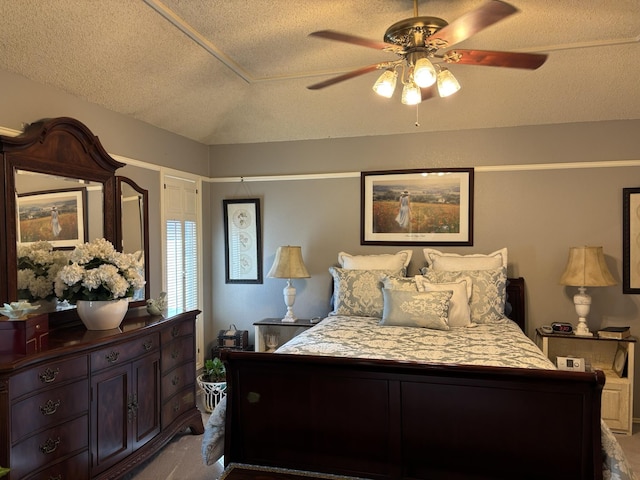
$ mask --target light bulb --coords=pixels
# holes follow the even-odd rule
[[[395,90],[398,73],[394,70],[385,70],[380,76],[373,86],[373,90],[379,95],[386,98],[391,98]]]
[[[451,95],[457,92],[461,88],[459,83],[453,74],[446,68],[442,68],[437,77],[437,84],[438,92],[441,97],[446,97]]]
[[[404,85],[401,102],[404,104],[409,105],[415,105],[421,103],[422,99],[422,94],[420,88],[414,82],[410,82]]]
[[[414,71],[413,75],[414,81],[419,87],[425,88],[430,86],[434,84],[436,80],[436,71],[432,63],[428,59],[423,57],[419,59],[415,62]]]

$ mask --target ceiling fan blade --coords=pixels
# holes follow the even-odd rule
[[[462,41],[518,11],[519,10],[507,3],[497,0],[492,0],[475,10],[469,12],[460,17],[436,32],[427,39],[427,43],[437,48],[442,48],[449,47]]]
[[[381,42],[353,35],[330,30],[322,30],[308,34],[311,36],[348,43],[375,49],[380,50],[394,52],[403,50],[403,48],[399,46],[384,42]]]
[[[547,54],[539,54],[511,52],[457,49],[446,52],[443,58],[448,63],[453,63],[473,65],[490,66],[529,69],[536,69],[546,62]]]
[[[316,90],[324,88],[335,84],[376,70],[381,68],[381,64],[377,63],[357,69],[336,77],[308,86],[307,88],[312,90]]]
[[[429,87],[421,88],[422,100],[423,101],[433,98],[438,96],[437,91],[436,85],[435,84]]]

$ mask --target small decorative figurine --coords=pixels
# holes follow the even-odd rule
[[[167,309],[167,292],[161,292],[160,296],[156,299],[149,299],[146,301],[147,305],[146,308],[148,313],[152,315],[162,315]]]

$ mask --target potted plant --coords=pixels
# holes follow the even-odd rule
[[[99,238],[90,243],[79,245],[70,253],[68,264],[59,270],[56,277],[55,290],[57,297],[77,306],[78,315],[89,330],[103,330],[117,328],[121,322],[128,308],[128,303],[135,291],[143,287],[145,282],[141,271],[142,267],[135,255],[118,252],[110,242],[103,238]]]
[[[60,250],[54,250],[51,243],[44,241],[38,241],[30,244],[18,245],[17,253],[18,259],[17,284],[19,299],[37,303],[44,307],[41,311],[55,310],[57,301],[54,289],[55,281],[58,271],[68,263],[68,253]]]
[[[225,395],[226,391],[226,371],[224,363],[217,357],[205,360],[205,365],[203,373],[197,377],[198,383],[204,392],[204,402],[205,410],[210,414]]]

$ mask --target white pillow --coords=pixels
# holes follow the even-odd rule
[[[429,268],[438,271],[486,270],[490,270],[503,267],[507,268],[507,248],[503,248],[489,254],[476,254],[462,255],[442,252],[431,248],[422,249]]]
[[[401,271],[405,272],[411,259],[413,250],[403,250],[393,254],[365,255],[353,255],[343,252],[338,253],[338,262],[340,267],[349,270],[382,270]]]
[[[470,299],[472,294],[472,289],[473,285],[470,277],[462,277],[451,282],[447,283],[435,283],[430,281],[422,275],[415,275],[415,281],[419,292],[442,291],[452,291],[453,293],[450,301],[449,322],[449,327],[461,327],[469,325],[471,321]]]

